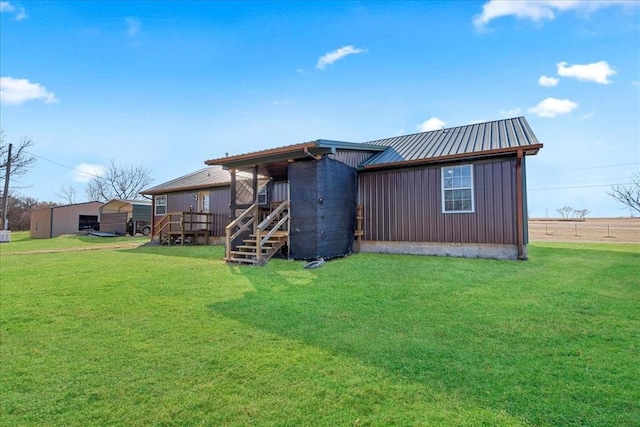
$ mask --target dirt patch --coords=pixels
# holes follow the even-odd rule
[[[640,218],[596,218],[583,221],[568,221],[545,219],[533,219],[529,220],[529,241],[535,241],[583,242],[606,242],[629,243],[640,243]]]
[[[7,255],[18,255],[41,254],[49,253],[72,252],[89,251],[107,249],[120,249],[133,248],[137,247],[142,246],[142,243],[137,242],[135,243],[130,243],[108,244],[97,246],[84,247],[70,248],[48,249],[28,251],[16,252],[2,253],[3,256]]]

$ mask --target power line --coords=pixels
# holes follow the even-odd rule
[[[546,172],[547,173],[558,173],[576,171],[611,168],[615,167],[632,166],[636,166],[640,165],[639,161],[634,163],[619,164],[611,165],[607,165],[588,167],[579,168],[565,169],[559,169]]]
[[[79,173],[87,175],[93,177],[98,177],[99,179],[99,176],[94,174],[71,167],[46,158],[27,151],[25,149],[25,153],[26,153],[37,158],[41,159],[56,165],[73,171]]]
[[[540,188],[528,189],[528,191],[543,191],[548,190],[569,189],[589,188],[602,187],[607,187],[625,185],[631,185],[635,183],[620,183],[618,184],[606,184],[594,185],[578,186],[562,187],[558,187]]]

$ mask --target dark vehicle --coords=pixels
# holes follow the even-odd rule
[[[128,220],[126,230],[129,235],[134,236],[137,234],[141,234],[148,237],[151,233],[151,226],[149,222],[143,221],[135,221],[135,233],[134,230],[134,221],[131,219]]]

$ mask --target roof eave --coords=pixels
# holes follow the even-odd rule
[[[472,153],[464,153],[452,155],[410,160],[376,164],[363,165],[358,169],[362,170],[385,169],[420,165],[441,163],[460,160],[473,160],[490,157],[504,156],[511,154],[517,154],[520,150],[525,155],[535,155],[544,145],[540,143],[526,146],[514,147],[476,152]]]
[[[207,160],[203,163],[210,166],[217,165],[232,169],[243,167],[253,166],[260,163],[264,163],[269,161],[286,160],[292,155],[301,156],[305,155],[305,150],[314,149],[317,145],[316,141],[304,143],[270,149],[220,158]]]
[[[205,184],[189,186],[181,187],[166,188],[143,190],[138,194],[153,195],[161,195],[169,193],[182,192],[200,190],[221,187],[225,187],[230,185],[229,181],[225,182],[220,182],[213,184]]]

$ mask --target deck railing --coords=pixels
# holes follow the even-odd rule
[[[171,212],[166,214],[154,225],[153,236],[157,236],[162,241],[163,238],[168,238],[169,245],[171,242],[171,236],[181,237],[181,244],[184,244],[185,236],[194,235],[206,235],[207,239],[210,234],[213,215],[212,213],[194,212]]]

